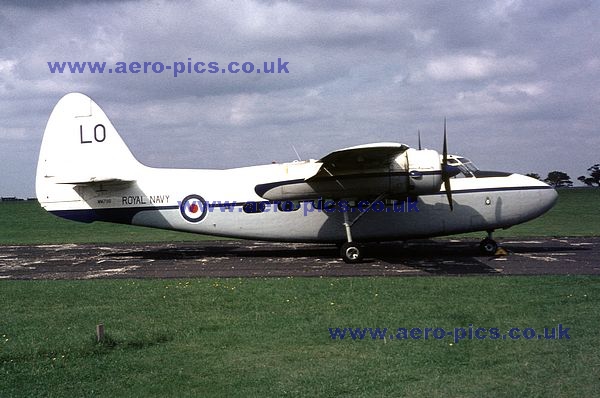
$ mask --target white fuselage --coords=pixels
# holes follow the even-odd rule
[[[274,204],[268,205],[262,213],[248,213],[243,210],[243,203],[266,201],[255,192],[256,185],[289,179],[290,169],[299,165],[288,163],[223,170],[200,170],[140,168],[134,176],[134,182],[95,184],[73,187],[71,198],[62,195],[60,202],[39,200],[47,210],[63,217],[83,221],[108,221],[213,235],[248,239],[299,242],[343,242],[346,238],[343,213],[336,211],[327,212],[313,208],[312,201],[300,202],[298,211],[282,211]],[[558,197],[556,191],[542,182],[519,174],[511,174],[506,176],[477,178],[452,178],[451,183],[454,211],[450,212],[444,189],[436,193],[418,196],[417,210],[400,212],[390,204],[384,209],[371,209],[353,225],[352,234],[356,241],[380,241],[439,236],[472,231],[483,231],[509,227],[538,217],[552,207]],[[199,195],[208,205],[205,215],[198,221],[184,218],[183,200],[191,195]],[[353,217],[359,214],[356,210],[349,214]],[[226,201],[231,206],[221,206]],[[305,162],[308,169],[311,162]]]

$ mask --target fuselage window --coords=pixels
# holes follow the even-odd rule
[[[282,201],[278,203],[278,210],[284,212],[289,212],[298,210],[300,207],[300,202],[298,201],[294,201],[288,200],[286,201]]]
[[[261,213],[265,211],[266,205],[267,202],[246,202],[243,206],[243,211],[246,213],[250,214],[257,213]]]

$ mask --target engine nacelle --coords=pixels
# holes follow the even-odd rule
[[[439,192],[443,181],[441,171],[440,156],[437,151],[428,149],[420,150],[409,148],[397,158],[393,164],[392,173],[392,185],[390,194],[408,195],[415,196]]]

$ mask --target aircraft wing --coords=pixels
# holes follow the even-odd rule
[[[330,153],[319,160],[309,163],[316,166],[300,178],[280,180],[256,185],[255,192],[264,199],[271,200],[303,200],[317,198],[360,198],[377,197],[384,193],[400,192],[405,195],[408,191],[408,171],[403,170],[408,167],[408,157],[401,156],[410,149],[407,145],[398,143],[376,143],[341,149]],[[439,164],[439,157],[436,152],[436,164]],[[399,157],[401,164],[394,164]]]
[[[376,143],[351,147],[334,151],[319,160],[322,165],[316,173],[304,179],[307,181],[324,176],[332,176],[361,173],[367,171],[380,169],[389,170],[390,163],[399,155],[409,148],[407,145],[398,143]]]

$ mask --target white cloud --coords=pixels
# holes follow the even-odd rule
[[[518,11],[522,4],[522,0],[494,0],[490,8],[484,10],[484,16],[493,19],[499,19],[504,20],[509,19],[510,15]]]
[[[2,59],[4,60],[0,60],[0,74],[4,77],[9,77],[9,74],[11,74],[17,62],[13,59]]]
[[[494,85],[490,87],[491,90],[499,93],[508,94],[525,94],[529,96],[534,97],[542,95],[546,91],[545,84],[539,82],[535,83],[519,83],[503,85]]]
[[[410,33],[411,33],[415,40],[421,44],[431,44],[437,32],[435,29],[424,29],[426,30],[418,29],[410,29]]]
[[[526,58],[510,57],[500,58],[490,54],[484,55],[454,55],[446,56],[434,59],[428,62],[426,66],[426,71],[428,76],[436,80],[448,81],[459,80],[479,80],[499,75],[505,75],[530,70],[534,67],[534,63]]]

